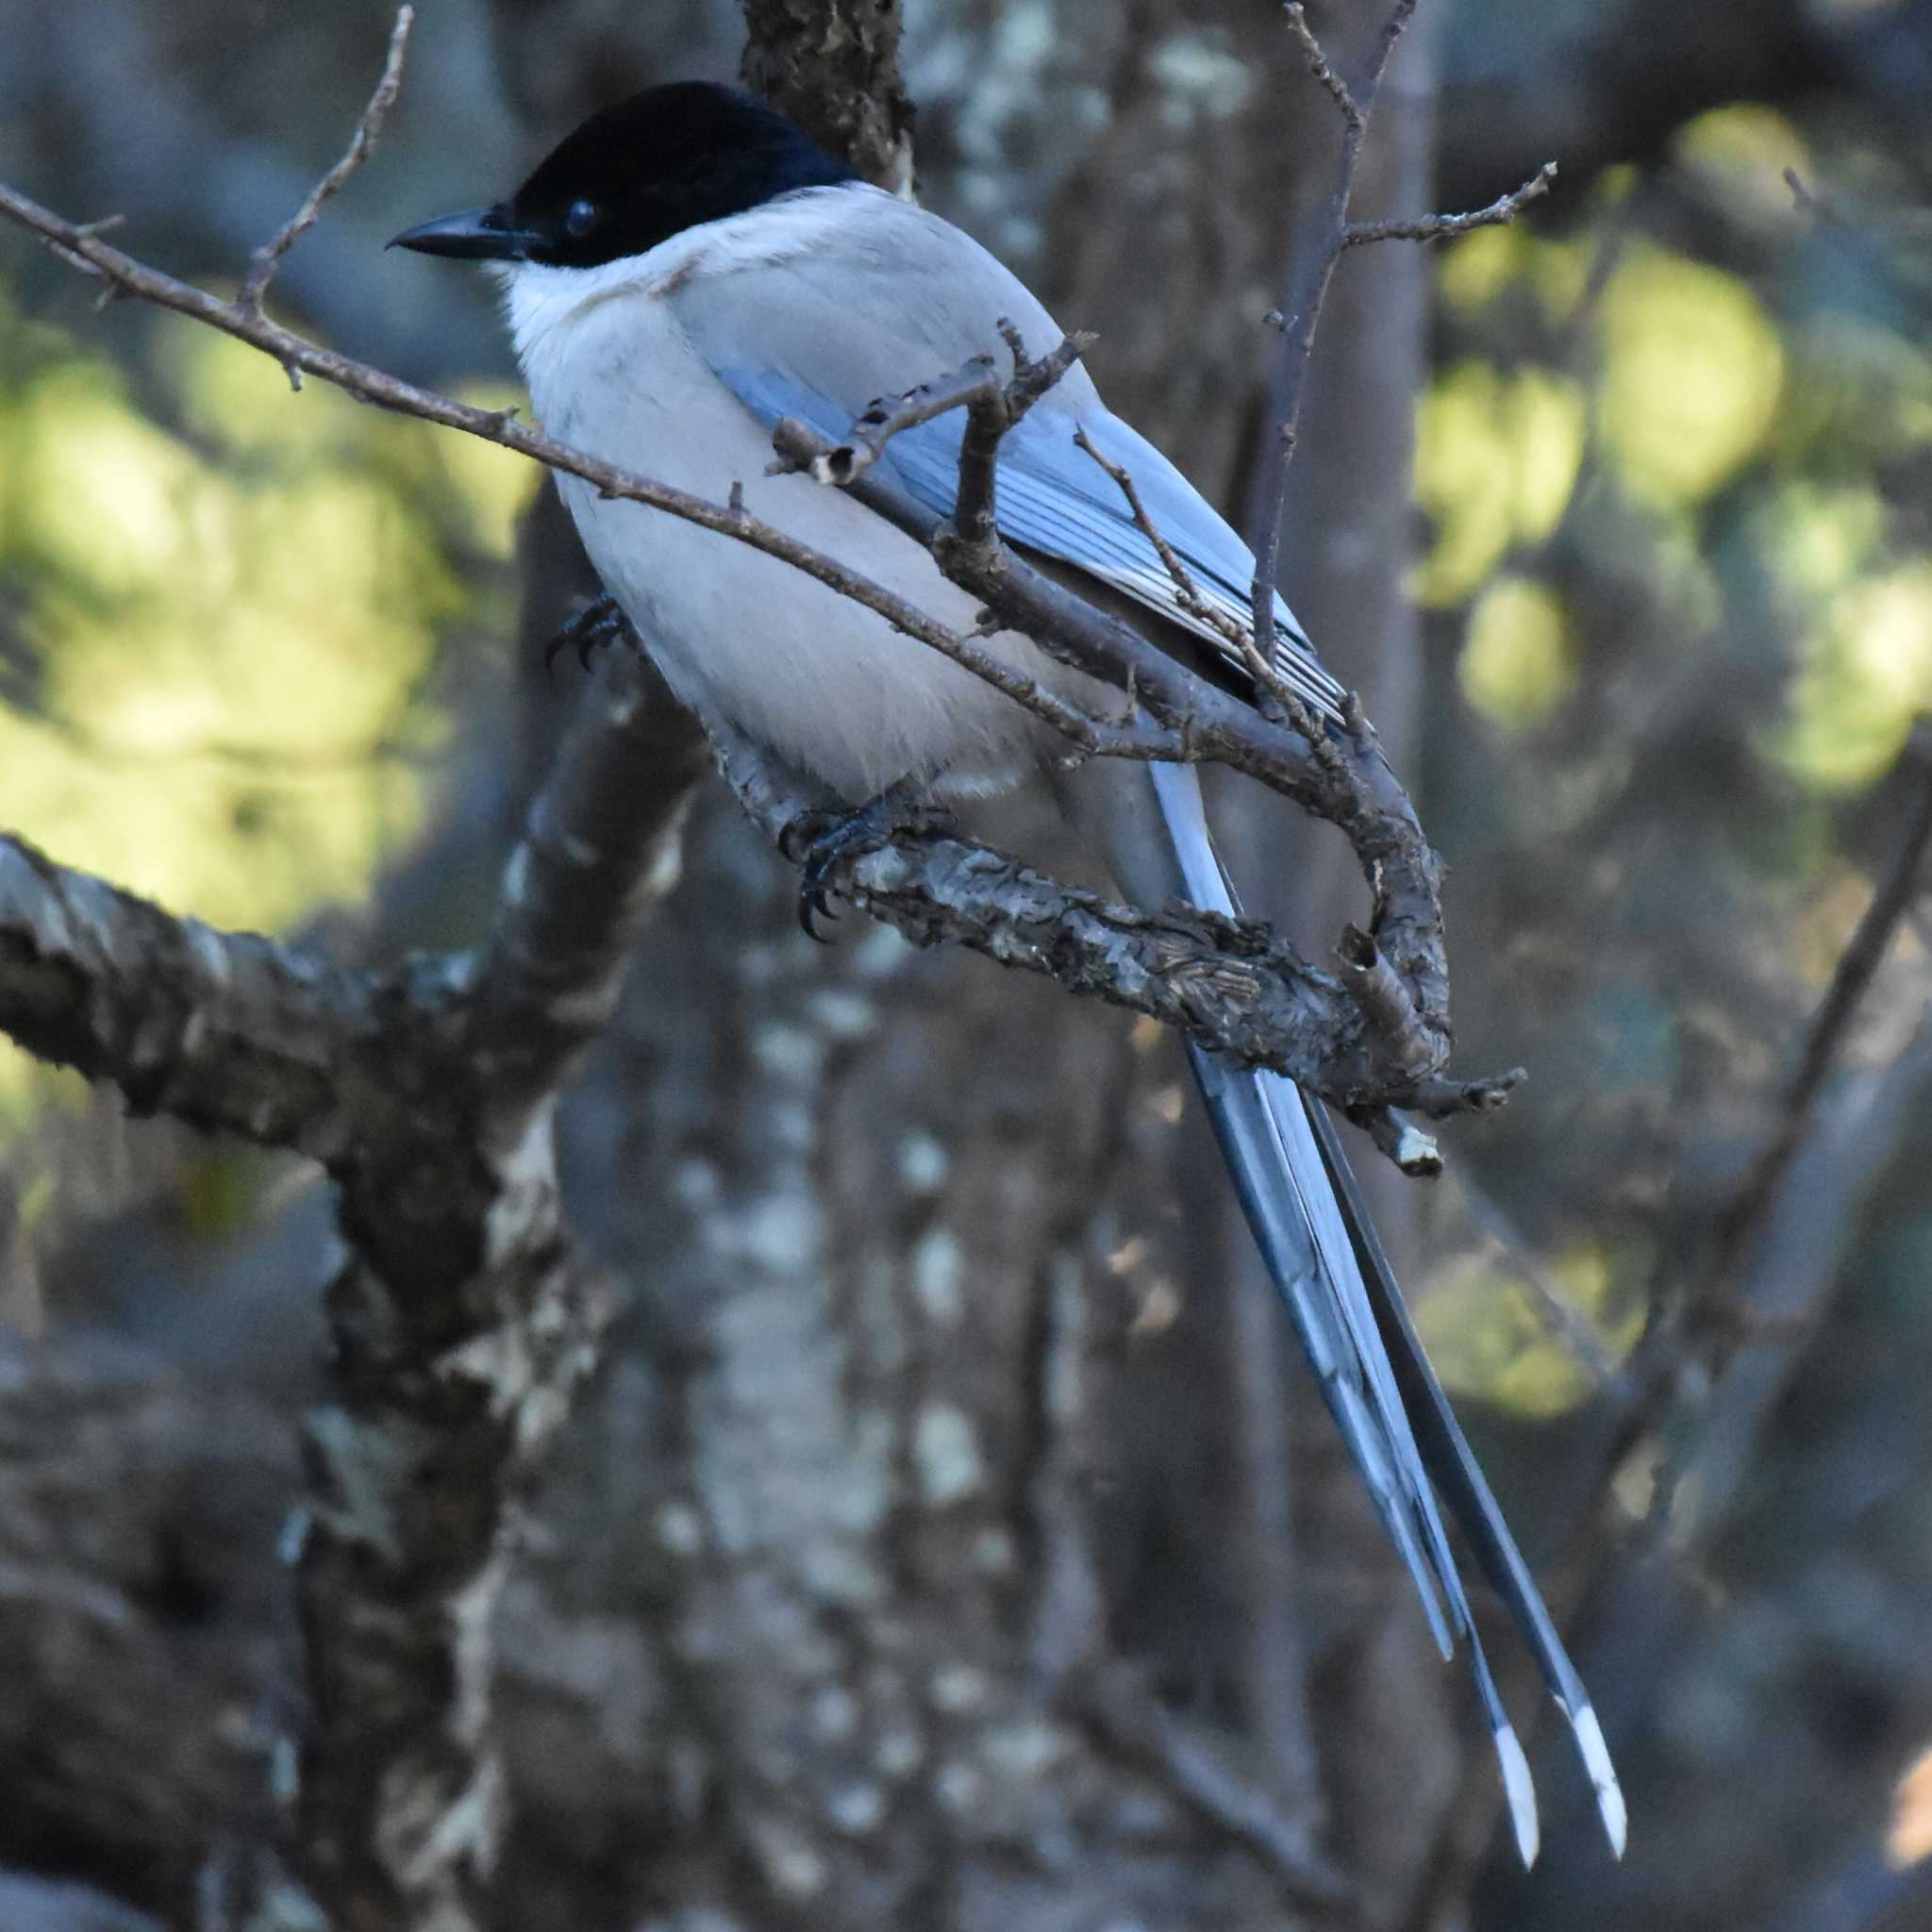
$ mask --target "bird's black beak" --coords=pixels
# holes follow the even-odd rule
[[[513,226],[500,205],[444,216],[415,226],[394,237],[389,244],[432,255],[475,259],[521,260],[540,237]]]

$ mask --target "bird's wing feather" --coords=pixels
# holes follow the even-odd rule
[[[698,275],[663,296],[707,364],[762,424],[793,414],[830,437],[842,437],[871,403],[949,374],[984,353],[1010,371],[999,324],[1010,321],[1029,355],[1049,354],[1061,332],[1020,282],[960,231],[887,198],[858,200],[859,220],[758,282],[756,302],[758,359],[744,353],[744,297],[732,272]],[[1074,368],[1002,441],[996,474],[998,527],[1008,540],[1089,574],[1208,644],[1241,673],[1247,665],[1224,626],[1248,632],[1254,559],[1245,544],[1169,460],[1103,405],[1084,371]],[[965,412],[957,409],[893,437],[874,475],[934,517],[952,513]],[[1345,692],[1320,664],[1288,605],[1276,598],[1275,668],[1319,713],[1340,717]],[[1076,430],[1132,478],[1149,518],[1188,573],[1193,596],[1184,594],[1156,545],[1135,521],[1118,483],[1074,441]]]

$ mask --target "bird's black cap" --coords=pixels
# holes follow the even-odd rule
[[[511,197],[491,207],[440,218],[396,236],[391,245],[452,257],[532,261],[557,266],[591,267],[644,252],[687,228],[743,212],[793,190],[857,180],[856,172],[822,149],[783,115],[745,92],[713,83],[687,82],[654,88],[595,114],[563,141]]]

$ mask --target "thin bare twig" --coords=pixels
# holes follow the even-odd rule
[[[1156,550],[1174,585],[1180,608],[1210,625],[1228,644],[1246,653],[1253,649],[1249,629],[1204,598],[1193,576],[1145,508],[1131,472],[1107,458],[1092,441],[1083,426],[1074,431],[1074,443],[1111,479],[1122,493],[1132,521]],[[1258,673],[1272,689],[1279,681],[1265,664]]]
[[[1823,198],[1813,195],[1794,167],[1787,167],[1783,172],[1783,178],[1792,196],[1793,211],[1834,225],[1842,225],[1843,219],[1833,205]]]
[[[1428,215],[1410,222],[1351,224],[1348,210],[1368,125],[1387,65],[1413,15],[1417,0],[1395,0],[1362,71],[1351,86],[1331,61],[1296,0],[1284,8],[1288,26],[1306,57],[1309,72],[1334,101],[1343,125],[1330,193],[1291,252],[1286,299],[1273,316],[1283,332],[1276,425],[1263,451],[1255,496],[1257,510],[1250,542],[1257,561],[1251,590],[1254,650],[1263,661],[1273,662],[1276,622],[1275,605],[1288,475],[1297,439],[1301,404],[1320,312],[1337,262],[1352,247],[1385,240],[1429,241],[1511,220],[1526,203],[1546,191],[1557,168],[1550,162],[1530,181],[1487,208],[1457,215]]]
[[[1250,627],[1203,597],[1190,571],[1148,513],[1130,472],[1105,457],[1082,429],[1076,429],[1074,441],[1120,488],[1135,525],[1154,546],[1174,586],[1178,604],[1186,612],[1208,624],[1238,653],[1260,692],[1264,716],[1271,702],[1279,720],[1307,741],[1310,757],[1345,784],[1346,759],[1341,759],[1321,719],[1257,646]]]
[[[1813,218],[1821,225],[1870,237],[1897,242],[1923,242],[1932,233],[1932,209],[1912,207],[1887,213],[1861,208],[1851,212],[1834,196],[1813,193],[1793,168],[1786,168],[1782,176],[1791,193],[1794,212]]]
[[[845,440],[810,461],[808,471],[821,483],[842,488],[856,480],[879,459],[891,437],[962,407],[967,407],[990,391],[1005,389],[990,352],[972,359],[959,370],[909,391],[897,399],[878,398],[853,422]],[[797,467],[781,458],[770,467],[779,473]]]
[[[1307,59],[1309,72],[1330,95],[1343,117],[1345,127],[1358,135],[1365,125],[1365,109],[1331,64],[1325,52],[1307,19],[1305,7],[1300,0],[1291,0],[1283,10],[1290,31],[1299,43]]]
[[[996,460],[1000,441],[1073,365],[1094,338],[1082,330],[1067,334],[1044,358],[1031,359],[1014,325],[1003,317],[997,325],[1012,359],[1013,379],[970,402],[958,462],[958,486],[949,534],[955,544],[974,549],[989,559],[997,548],[996,496]]]
[[[1412,221],[1391,221],[1373,223],[1349,223],[1343,233],[1345,249],[1388,241],[1427,242],[1458,236],[1482,227],[1505,225],[1516,218],[1530,202],[1546,193],[1558,174],[1557,163],[1547,161],[1531,179],[1482,208],[1457,214],[1428,214]]]
[[[1047,356],[1037,360],[1028,356],[1018,329],[1003,317],[998,325],[1012,358],[1012,378],[1003,378],[991,353],[976,357],[955,372],[911,390],[896,399],[878,398],[854,422],[842,442],[812,458],[808,466],[817,481],[842,489],[850,485],[879,460],[891,438],[960,408],[968,418],[959,458],[959,481],[953,524],[961,541],[985,544],[996,530],[996,461],[998,443],[1068,371],[1095,338],[1085,330],[1067,333]],[[799,466],[782,457],[772,468],[780,471]]]
[[[1506,1265],[1525,1287],[1545,1327],[1594,1383],[1605,1384],[1616,1374],[1617,1365],[1595,1326],[1576,1306],[1545,1263],[1500,1206],[1464,1173],[1458,1175],[1458,1187],[1472,1219],[1499,1253]]]
[[[1076,1690],[1076,1703],[1117,1746],[1161,1773],[1178,1797],[1259,1856],[1295,1900],[1332,1904],[1345,1893],[1341,1876],[1323,1853],[1305,1821],[1284,1813],[1271,1790],[1235,1768],[1219,1740],[1204,1725],[1188,1723],[1156,1697],[1132,1665],[1113,1664],[1090,1673]]]
[[[1502,1074],[1467,1081],[1454,1081],[1433,1077],[1418,1082],[1412,1093],[1404,1098],[1401,1105],[1433,1119],[1449,1119],[1464,1113],[1487,1113],[1506,1106],[1509,1094],[1527,1078],[1526,1069],[1517,1067]]]
[[[1924,760],[1916,799],[1902,840],[1837,963],[1830,985],[1812,1020],[1797,1069],[1784,1101],[1777,1126],[1717,1228],[1714,1257],[1693,1316],[1724,1329],[1727,1316],[1738,1312],[1739,1286],[1793,1162],[1811,1133],[1821,1094],[1851,1024],[1872,985],[1898,930],[1919,894],[1926,854],[1932,847],[1932,732],[1922,732],[1914,746]]]
[[[1182,608],[1212,624],[1230,641],[1244,634],[1244,628],[1207,604],[1186,565],[1146,510],[1130,471],[1108,458],[1091,441],[1083,426],[1075,429],[1073,442],[1104,471],[1122,491],[1135,525],[1155,547],[1176,590]]]
[[[1372,58],[1369,82],[1366,92],[1371,100],[1380,82],[1384,70],[1415,10],[1417,0],[1398,0],[1385,24],[1375,53]]]
[[[1333,66],[1309,25],[1299,0],[1291,0],[1284,17],[1307,59],[1310,72],[1334,101],[1343,124],[1333,185],[1314,234],[1299,250],[1291,270],[1289,297],[1283,306],[1283,341],[1278,424],[1263,456],[1257,498],[1261,508],[1253,543],[1257,564],[1251,588],[1254,649],[1263,661],[1272,662],[1274,645],[1276,591],[1288,473],[1297,437],[1302,394],[1319,315],[1332,274],[1347,246],[1348,208],[1368,121],[1386,65],[1414,9],[1415,0],[1396,0],[1362,76],[1350,88]]]
[[[259,315],[270,286],[288,254],[316,224],[326,206],[368,158],[380,134],[383,124],[400,91],[407,48],[414,18],[414,7],[406,3],[399,9],[392,29],[382,74],[341,158],[320,180],[292,217],[253,256],[251,268],[235,301],[241,310]],[[300,369],[289,364],[291,385],[300,388]]]

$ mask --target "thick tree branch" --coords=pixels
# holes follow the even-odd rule
[[[298,1866],[345,1932],[477,1924],[502,1824],[491,1721],[493,1649],[486,1634],[511,1549],[514,1501],[525,1472],[568,1411],[573,1388],[592,1361],[605,1295],[561,1231],[551,1132],[555,1093],[581,1049],[609,1014],[638,923],[675,879],[678,829],[702,741],[637,659],[613,652],[603,665],[508,868],[496,930],[480,962],[427,960],[375,984],[344,1056],[367,1072],[349,1137],[331,1160],[350,1250],[326,1299],[334,1358],[334,1398],[309,1418],[304,1446],[311,1502],[297,1571],[309,1703],[299,1735]]]
[[[581,708],[549,781],[532,806],[524,839],[506,868],[501,912],[466,1004],[468,1048],[502,1107],[540,1105],[578,1053],[603,1030],[620,996],[632,941],[641,919],[675,885],[681,856],[681,830],[692,788],[708,763],[704,733],[641,655],[608,652],[590,702]]]
[[[368,982],[257,935],[222,933],[57,864],[16,837],[0,837],[0,1028],[37,1057],[118,1085],[136,1113],[165,1112],[194,1126],[302,1153],[325,1162],[339,1158],[354,1136],[358,1104],[351,1046],[363,1025],[371,997]]]
[[[338,1392],[308,1425],[308,1525],[298,1568],[310,1704],[299,1742],[296,1866],[347,1932],[467,1925],[499,1831],[489,1734],[491,1648],[478,1640],[503,1577],[514,1491],[590,1359],[603,1296],[559,1231],[549,1122],[554,1094],[578,1052],[609,1014],[637,923],[675,878],[678,826],[704,741],[639,658],[609,653],[509,866],[494,937],[480,962],[426,958],[379,976],[341,972],[260,938],[220,934],[52,864],[17,841],[0,841],[0,1024],[32,1050],[119,1085],[132,1105],[311,1156],[338,1179],[350,1252],[328,1296]]]
[[[503,1576],[513,1492],[590,1359],[603,1297],[559,1231],[549,1127],[552,1098],[577,1053],[608,1015],[637,923],[675,879],[677,830],[703,740],[638,658],[609,653],[508,872],[496,933],[481,960],[423,959],[385,975],[345,974],[256,937],[223,935],[53,865],[14,840],[0,845],[0,1024],[33,1050],[120,1085],[132,1105],[311,1155],[337,1177],[351,1251],[328,1296],[338,1392],[306,1431],[311,1502],[298,1571],[310,1707],[299,1737],[296,1867],[346,1931],[469,1924],[500,1827],[488,1728],[491,1647],[479,1640]]]
[[[608,1013],[634,921],[674,883],[680,799],[703,764],[702,734],[638,658],[614,654],[510,864],[497,930],[477,974],[460,961],[418,961],[387,974],[354,974],[259,935],[225,933],[56,863],[15,836],[0,836],[0,1029],[40,1058],[118,1086],[136,1113],[163,1113],[200,1128],[305,1155],[333,1168],[353,1160],[358,1141],[402,1131],[404,1089],[437,1077],[424,1055],[481,1055],[480,1076],[499,1097],[548,1091]],[[452,1025],[462,1035],[454,1046],[440,1038]]]
[[[1004,964],[1050,976],[1064,988],[1147,1015],[1238,1060],[1269,1065],[1349,1105],[1398,1103],[1442,1115],[1469,1110],[1468,1089],[1404,1075],[1397,1058],[1412,1039],[1378,1031],[1372,1007],[1354,998],[1341,978],[1315,970],[1264,924],[1234,921],[1176,903],[1152,913],[1130,908],[1055,881],[1011,857],[946,830],[899,826],[879,848],[836,859],[827,880],[842,895],[923,946],[943,941],[964,945]],[[789,826],[825,808],[824,793],[742,737],[725,731],[717,741],[720,768],[754,821],[777,843]],[[1404,1164],[1417,1174],[1432,1170],[1412,1128]]]

